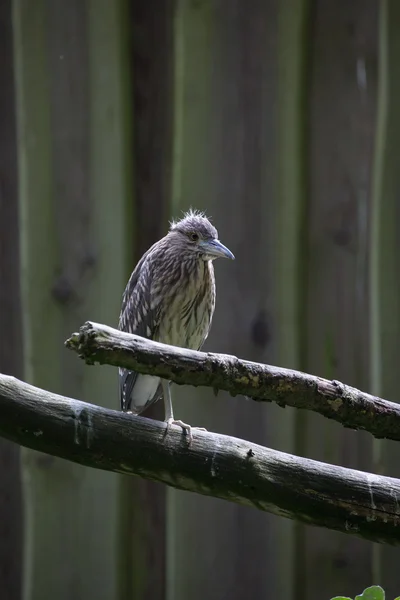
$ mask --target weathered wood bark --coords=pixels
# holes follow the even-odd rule
[[[360,536],[381,543],[400,544],[400,480],[352,470],[290,455],[262,447],[249,441],[205,432],[197,432],[189,448],[187,440],[179,427],[172,427],[168,433],[164,423],[107,409],[45,391],[8,376],[0,375],[0,435],[24,446],[91,467],[126,474],[132,474],[162,482],[173,487],[219,498],[304,522]]]
[[[110,327],[88,321],[66,341],[66,346],[75,351],[89,364],[99,363],[125,367],[146,374],[155,374],[179,384],[201,385],[227,391],[234,395],[242,394],[257,401],[275,402],[280,406],[288,406],[315,411],[326,417],[337,421],[346,427],[368,431],[375,437],[400,441],[400,406],[395,403],[376,397],[336,381],[331,381],[297,371],[241,360],[233,356],[188,350],[154,342],[138,336],[124,333]]]

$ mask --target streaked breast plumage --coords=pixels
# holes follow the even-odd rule
[[[121,330],[140,335],[159,342],[192,349],[200,349],[208,336],[214,312],[216,294],[214,272],[212,260],[219,255],[213,256],[212,252],[226,252],[229,258],[234,256],[218,241],[216,230],[206,218],[198,213],[189,213],[182,221],[172,225],[170,233],[151,247],[142,258],[133,272],[125,290],[119,324]],[[138,414],[162,395],[159,378],[140,374],[120,368],[120,386],[121,408]],[[212,240],[201,245],[198,239]]]

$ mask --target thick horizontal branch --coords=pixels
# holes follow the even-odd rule
[[[241,394],[258,401],[272,401],[283,407],[287,405],[295,408],[312,410],[349,428],[366,430],[377,438],[400,440],[400,405],[362,392],[357,389],[335,381],[331,381],[297,371],[241,360],[233,356],[192,351],[158,343],[99,324],[88,322],[66,342],[67,347],[74,350],[89,364],[99,363],[125,367],[146,374],[154,374],[180,384],[212,387],[216,390],[224,390],[234,395]]]
[[[238,439],[204,432],[197,432],[189,448],[180,428],[174,427],[166,434],[166,424],[88,404],[39,389],[7,376],[0,375],[0,435],[21,445],[91,467],[128,474],[159,481],[173,487],[219,498],[311,524],[321,526],[356,535],[379,542],[400,545],[400,481],[351,470],[289,455]]]

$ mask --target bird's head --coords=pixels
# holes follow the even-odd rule
[[[218,240],[218,233],[216,229],[205,215],[199,211],[189,210],[180,221],[172,221],[168,236],[170,236],[178,247],[180,251],[186,255],[189,253],[198,258],[205,261],[212,260],[219,258],[228,258],[233,260],[235,258],[231,251]]]

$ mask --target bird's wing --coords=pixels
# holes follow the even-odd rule
[[[122,331],[142,336],[153,340],[158,329],[159,315],[158,307],[151,307],[151,289],[152,281],[151,262],[147,259],[151,249],[145,253],[133,272],[124,291],[121,311],[119,319],[119,329]],[[122,410],[129,410],[131,402],[131,395],[138,376],[136,372],[121,368],[119,369],[120,391],[120,401]]]

